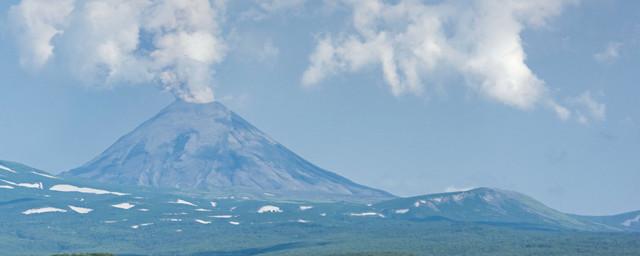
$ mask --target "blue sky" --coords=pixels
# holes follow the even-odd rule
[[[49,55],[34,50],[46,29],[20,27],[28,13],[15,11],[20,1],[0,2],[0,67],[3,80],[0,84],[0,158],[21,162],[56,173],[76,167],[99,153],[121,136],[174,100],[174,94],[194,101],[209,99],[201,84],[210,85],[215,98],[294,151],[318,165],[362,183],[404,196],[483,186],[511,189],[528,194],[561,211],[585,214],[608,214],[640,209],[640,129],[639,76],[640,58],[640,3],[625,1],[546,1],[512,6],[505,0],[501,11],[481,0],[468,7],[445,1],[387,1],[373,7],[365,5],[376,1],[232,1],[223,8],[214,0],[202,14],[211,25],[185,23],[189,30],[203,31],[206,44],[195,54],[196,62],[159,46],[157,38],[175,38],[141,20],[143,33],[135,34],[139,44],[126,52],[132,58],[118,61],[95,54],[106,41],[122,42],[115,49],[127,49],[127,37],[115,37],[124,25],[108,19],[100,33],[81,22],[92,6],[69,2],[68,16],[46,20],[60,31],[43,44],[53,46]],[[161,79],[163,71],[175,75],[179,85]],[[167,60],[158,60],[149,53],[161,49]],[[418,83],[409,76],[412,67],[417,69]],[[438,22],[445,24],[437,30],[432,27]],[[147,68],[142,76],[137,67]]]

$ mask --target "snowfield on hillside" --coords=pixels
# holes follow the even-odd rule
[[[73,185],[63,184],[59,184],[51,187],[49,190],[53,191],[62,192],[73,192],[82,193],[93,194],[102,195],[109,194],[119,196],[129,195],[125,193],[115,192],[99,189],[84,187],[78,187]]]
[[[0,170],[2,170],[7,171],[12,173],[16,173],[17,172],[12,169],[3,165],[0,165]]]
[[[112,205],[112,207],[113,207],[126,210],[130,209],[136,206],[130,203],[126,202],[127,203],[123,203]]]
[[[257,213],[279,213],[283,212],[279,207],[271,205],[265,205],[258,209]]]
[[[29,209],[22,212],[22,214],[27,215],[35,214],[50,213],[58,212],[63,213],[67,212],[66,210],[58,208],[52,207],[42,207],[44,208],[39,208]]]

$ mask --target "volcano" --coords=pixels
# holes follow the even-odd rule
[[[267,196],[288,199],[331,201],[374,201],[394,198],[389,193],[358,184],[335,173],[322,169],[307,161],[271,138],[219,102],[196,104],[176,100],[158,114],[118,140],[101,154],[82,166],[65,172],[64,176],[88,179],[98,182],[158,188],[167,188],[216,195],[247,195],[255,197]]]

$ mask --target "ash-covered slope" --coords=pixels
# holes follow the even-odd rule
[[[379,200],[393,198],[389,193],[357,184],[334,173],[322,169],[310,163],[286,148],[219,103],[197,104],[176,101],[131,132],[123,137],[101,154],[81,167],[68,171],[64,175],[90,179],[101,182],[162,188],[171,188],[189,191],[200,191],[240,195],[245,194],[262,196],[266,195],[289,199],[340,200]]]

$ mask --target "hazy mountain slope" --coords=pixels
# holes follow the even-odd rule
[[[231,194],[240,194],[244,193],[260,196],[266,193],[282,198],[328,200],[377,200],[393,198],[389,193],[360,185],[336,174],[322,169],[310,163],[270,138],[265,134],[219,103],[193,104],[177,101],[172,104],[128,134],[123,137],[101,154],[81,167],[69,171],[63,175],[85,178],[102,182],[197,191],[209,191]]]
[[[611,227],[614,227],[620,230],[627,231],[640,232],[640,211],[629,212],[615,215],[607,216],[585,216],[573,215],[577,218],[583,220],[592,222],[597,223]]]
[[[397,218],[420,219],[435,217],[442,217],[454,220],[484,222],[520,223],[554,227],[560,227],[583,230],[614,230],[610,227],[601,226],[552,209],[530,197],[516,192],[489,188],[479,188],[473,190],[457,192],[427,195],[407,198],[402,198],[386,201],[375,205],[376,208],[385,209],[386,213]]]

